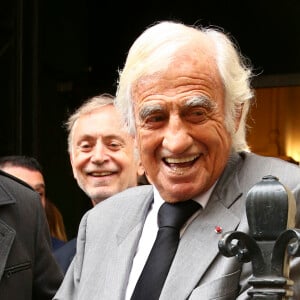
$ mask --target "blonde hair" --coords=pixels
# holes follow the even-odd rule
[[[67,237],[64,223],[63,218],[60,212],[56,206],[48,199],[46,199],[45,208],[46,215],[49,226],[50,234],[51,236],[63,241],[67,242]]]

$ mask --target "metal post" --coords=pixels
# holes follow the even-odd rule
[[[252,299],[261,300],[283,300],[288,299],[293,295],[292,288],[293,283],[289,276],[289,264],[291,256],[300,256],[300,230],[292,229],[295,225],[296,202],[291,192],[283,185],[279,181],[276,177],[270,175],[264,177],[260,182],[253,186],[247,195],[246,202],[246,211],[249,227],[249,234],[237,231],[225,233],[219,243],[219,251],[225,256],[229,257],[236,256],[240,262],[252,262],[252,276],[248,282],[251,287],[248,293]]]

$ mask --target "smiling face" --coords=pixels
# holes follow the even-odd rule
[[[94,205],[103,200],[129,187],[137,185],[137,175],[142,175],[143,171],[139,160],[135,157],[134,148],[134,139],[124,131],[121,124],[120,117],[113,105],[105,105],[90,113],[82,116],[76,121],[73,128],[72,143],[72,147],[70,157],[74,176],[78,184],[82,189],[91,199]]]
[[[177,52],[176,58],[166,71],[156,73],[152,76],[144,77],[135,84],[133,89],[134,111],[136,123],[137,139],[142,162],[149,180],[154,184],[163,198],[169,202],[176,202],[185,200],[207,191],[219,177],[227,162],[231,147],[231,139],[224,123],[224,89],[213,58],[207,55],[208,51],[199,53],[197,49],[193,50]]]

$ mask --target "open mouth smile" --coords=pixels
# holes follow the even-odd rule
[[[169,167],[178,169],[179,168],[184,168],[192,166],[197,159],[198,159],[200,155],[195,155],[191,156],[177,158],[171,157],[167,157],[163,159],[164,163],[169,166]]]
[[[115,174],[115,172],[108,171],[104,171],[102,172],[89,172],[88,175],[95,177],[100,177],[109,176]]]

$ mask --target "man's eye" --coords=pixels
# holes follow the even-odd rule
[[[163,115],[152,115],[154,116],[149,116],[151,117],[147,118],[147,122],[160,122],[164,120],[165,119]]]
[[[87,151],[91,149],[93,147],[89,144],[87,143],[83,143],[79,145],[80,150],[83,151]]]
[[[110,146],[115,148],[120,146],[120,143],[119,143],[114,142],[110,143]]]
[[[122,148],[122,144],[119,142],[112,142],[108,144],[107,147],[112,150],[115,151],[120,150],[118,149]]]
[[[163,126],[166,121],[169,115],[163,112],[159,111],[160,112],[155,112],[148,114],[143,115],[141,119],[140,117],[140,123],[137,125],[139,126],[150,129],[154,129]]]
[[[207,112],[203,109],[191,109],[193,110],[189,110],[186,116],[187,117],[191,120],[190,121],[198,123],[199,122],[203,121],[207,119]]]
[[[43,189],[39,188],[35,189],[35,191],[42,197],[45,195],[45,191]]]
[[[192,109],[191,114],[195,115],[200,116],[205,114],[204,110],[195,110],[193,111]]]

